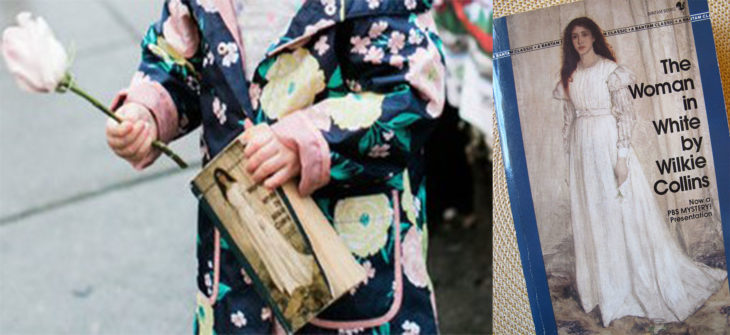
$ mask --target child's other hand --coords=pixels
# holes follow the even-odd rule
[[[244,136],[247,144],[244,153],[245,158],[248,160],[245,167],[246,171],[252,175],[253,180],[257,183],[262,183],[266,188],[273,189],[283,184],[299,174],[301,168],[297,151],[283,144],[276,136],[268,125],[262,124],[254,126],[248,119],[245,123],[246,130]]]
[[[119,123],[112,119],[108,119],[106,127],[106,136],[108,144],[114,153],[128,161],[135,169],[141,169],[150,164],[157,156],[153,151],[152,142],[157,139],[157,128],[156,123],[150,111],[145,107],[139,104],[133,103],[126,103],[114,113],[124,121]]]

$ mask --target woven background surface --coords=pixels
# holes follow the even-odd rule
[[[493,120],[495,144],[493,162],[493,198],[494,246],[493,250],[494,264],[493,275],[494,285],[493,316],[494,334],[531,334],[535,332],[529,305],[524,277],[521,266],[507,189],[501,149],[495,120]],[[721,72],[726,108],[730,111],[730,60],[730,0],[709,0],[712,24]],[[558,4],[574,2],[574,0],[494,0],[494,16],[499,17]]]

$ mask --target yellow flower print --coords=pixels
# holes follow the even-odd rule
[[[418,212],[415,205],[415,199],[412,193],[410,184],[410,180],[408,170],[403,173],[403,185],[404,189],[401,198],[401,205],[408,219],[411,223],[415,224],[418,216]]]
[[[334,225],[335,229],[348,247],[355,254],[360,257],[366,257],[375,254],[386,244],[388,236],[388,230],[391,224],[393,215],[393,210],[390,206],[388,198],[383,194],[375,195],[352,197],[341,200],[336,204],[334,212]]]
[[[349,93],[345,96],[340,98],[330,98],[318,104],[319,110],[325,110],[330,116],[335,124],[339,126],[341,129],[354,131],[363,128],[370,127],[379,118],[382,113],[382,104],[385,96],[377,93],[366,92],[361,94],[353,93]]]
[[[197,302],[196,319],[198,330],[198,334],[203,335],[213,335],[214,317],[214,313],[209,301],[209,298],[200,292],[198,292],[197,297]]]
[[[325,75],[318,62],[306,49],[300,48],[292,53],[282,53],[268,71],[266,77],[269,82],[263,88],[260,102],[263,110],[270,119],[278,119],[294,111],[310,106],[314,101],[316,95],[325,89]]]

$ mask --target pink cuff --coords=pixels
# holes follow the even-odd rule
[[[303,195],[308,195],[327,184],[330,179],[330,152],[328,144],[319,130],[309,118],[305,115],[303,111],[297,111],[281,119],[276,123],[271,126],[272,132],[281,140],[283,144],[297,151],[300,158],[301,170],[301,180],[299,184],[299,193]]]
[[[144,80],[140,82],[133,82],[130,87],[119,92],[112,102],[112,110],[117,110],[124,102],[132,102],[140,104],[144,106],[150,110],[155,118],[158,131],[158,139],[167,144],[178,136],[178,115],[176,107],[171,97],[165,88],[157,82],[149,80]]]

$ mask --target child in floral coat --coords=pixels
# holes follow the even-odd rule
[[[248,128],[249,144],[245,154],[250,159],[246,169],[269,188],[296,177],[301,194],[310,194],[358,261],[366,268],[369,277],[355,290],[341,298],[302,329],[301,333],[438,333],[433,288],[426,269],[427,230],[425,214],[425,184],[422,147],[444,106],[444,71],[439,39],[435,33],[428,0],[309,0],[297,5],[285,31],[260,58],[252,60],[257,45],[247,45],[251,33],[241,29],[248,21],[242,18],[241,0],[167,0],[160,20],[150,28],[144,39],[141,65],[129,88],[122,91],[114,101],[115,112],[127,120],[120,125],[107,124],[107,138],[111,148],[138,169],[146,167],[160,155],[149,146],[153,139],[169,142],[202,125],[201,145],[205,163]],[[206,216],[201,211],[198,230],[198,307],[194,324],[197,333],[269,333],[277,331],[272,312],[256,294],[229,246]]]

